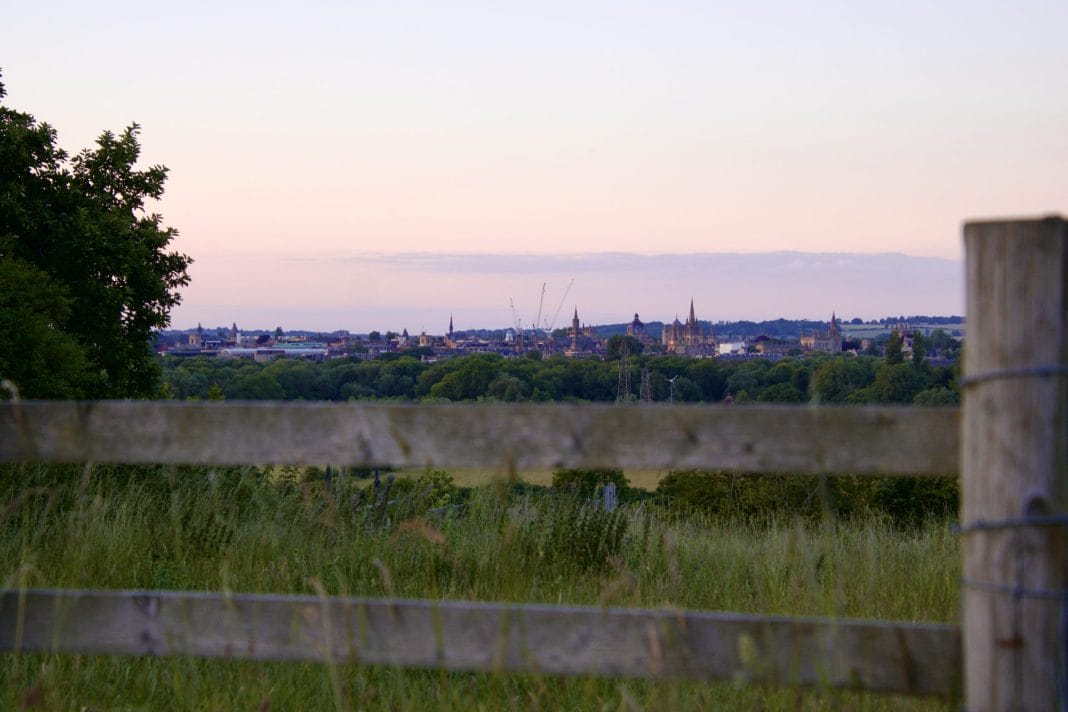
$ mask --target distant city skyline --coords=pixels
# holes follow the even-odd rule
[[[513,325],[512,301],[525,329],[530,329],[536,318],[543,284],[547,284],[540,326],[566,327],[576,307],[584,324],[627,323],[637,311],[644,321],[668,321],[687,314],[691,298],[701,321],[764,320],[778,318],[828,320],[833,311],[843,318],[875,319],[896,314],[963,315],[963,267],[958,260],[892,254],[794,253],[699,253],[684,255],[645,255],[613,253],[579,255],[353,254],[321,257],[221,256],[192,265],[192,284],[183,291],[183,303],[173,311],[173,328],[238,324],[247,329],[289,328],[328,331],[339,329],[360,332],[408,329],[410,333],[444,334],[451,316],[457,330],[476,328],[507,328]]]

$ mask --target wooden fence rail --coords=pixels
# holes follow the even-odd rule
[[[411,404],[227,402],[216,403],[120,401],[116,402],[0,402],[0,461],[225,464],[366,464],[405,466],[486,467],[502,471],[530,467],[697,469],[773,473],[882,474],[955,474],[958,469],[958,409],[926,409],[911,407],[684,406],[620,407],[605,405],[415,405]]]
[[[743,615],[728,613],[490,603],[176,592],[120,591],[23,590],[0,594],[0,649],[135,655],[182,655],[218,658],[366,663],[410,667],[649,678],[687,678],[844,687],[883,692],[947,697],[960,693],[960,629],[951,625]]]

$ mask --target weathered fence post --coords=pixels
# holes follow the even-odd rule
[[[967,308],[962,446],[963,625],[965,705],[968,710],[1068,710],[1068,564],[1068,460],[1066,454],[1068,387],[1068,221],[1052,217],[1034,220],[973,222],[965,225]]]

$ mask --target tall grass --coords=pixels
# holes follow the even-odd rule
[[[0,569],[7,587],[128,588],[314,593],[321,587],[331,594],[689,608],[785,614],[942,621],[958,620],[958,542],[944,522],[902,531],[875,517],[813,524],[786,519],[758,525],[674,512],[646,503],[610,514],[593,510],[572,499],[514,493],[500,484],[474,489],[462,507],[427,513],[417,493],[387,508],[371,491],[344,480],[327,489],[322,482],[274,481],[258,468],[98,467],[86,469],[18,466],[0,471]],[[501,709],[872,708],[939,708],[936,704],[837,692],[737,688],[731,684],[629,681],[506,674],[463,674],[352,666],[25,654],[1,656],[0,708],[37,704],[46,709],[349,709]]]

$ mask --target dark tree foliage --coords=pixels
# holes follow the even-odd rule
[[[830,516],[841,519],[879,514],[898,527],[915,527],[929,520],[951,520],[959,509],[959,488],[956,478],[885,477],[877,479],[847,475],[823,478],[803,475],[778,476],[696,471],[672,471],[659,481],[656,492],[659,500],[668,506],[686,511],[701,511],[725,523],[746,522],[752,524],[781,523],[799,517],[815,521]]]
[[[852,394],[869,385],[874,379],[873,365],[876,360],[868,357],[852,358],[840,357],[828,360],[818,367],[812,378],[812,394],[818,403],[845,403]]]
[[[92,385],[92,374],[85,356],[74,338],[55,327],[69,320],[70,302],[65,291],[46,274],[25,263],[11,259],[0,259],[0,374],[21,389],[23,395],[41,398],[73,398]]]
[[[893,331],[890,334],[885,347],[885,353],[886,363],[892,365],[903,363],[903,341],[899,332]]]
[[[628,356],[634,356],[642,353],[645,347],[639,340],[632,336],[628,335],[614,335],[608,339],[606,350],[608,360],[616,360],[620,359],[625,351]]]
[[[919,369],[926,368],[926,351],[925,340],[921,333],[918,332],[913,335],[912,348],[912,362],[913,366]]]
[[[762,390],[757,398],[757,401],[769,403],[802,403],[807,402],[808,397],[805,393],[789,383],[776,383]]]
[[[915,368],[912,364],[900,363],[893,364],[888,361],[877,369],[874,382],[868,388],[872,396],[871,402],[883,404],[900,403],[911,403],[918,393],[923,390],[926,384],[926,378],[924,374]]]
[[[0,339],[0,375],[14,380],[24,397],[152,397],[159,392],[159,366],[151,351],[152,334],[168,324],[170,310],[181,301],[177,289],[187,284],[189,257],[165,250],[177,232],[162,225],[162,217],[146,211],[146,201],[160,199],[168,170],[160,165],[137,171],[139,126],[133,124],[118,135],[104,131],[93,149],[86,149],[72,158],[56,145],[56,131],[32,116],[0,105],[0,306],[5,338]],[[43,367],[33,367],[43,358],[48,362]],[[0,83],[0,98],[6,95]]]

